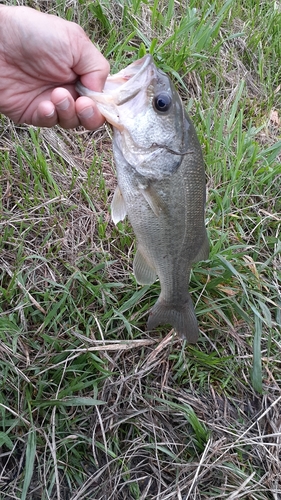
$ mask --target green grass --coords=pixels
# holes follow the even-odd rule
[[[132,273],[135,237],[127,220],[114,227],[110,217],[110,204],[116,183],[110,136],[105,128],[97,133],[16,126],[2,116],[0,142],[0,500],[20,499],[43,500],[174,499],[178,498],[276,500],[281,494],[279,471],[281,386],[281,237],[281,130],[272,113],[280,117],[281,2],[245,0],[188,2],[127,0],[123,1],[36,2],[31,5],[80,23],[110,62],[113,73],[149,51],[159,66],[170,73],[194,122],[204,153],[208,188],[207,225],[211,246],[210,259],[193,267],[190,287],[201,331],[199,343],[190,347],[162,328],[151,337],[144,331],[148,311],[159,294],[159,285],[138,287]]]

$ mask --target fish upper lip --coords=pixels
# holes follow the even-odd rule
[[[151,55],[147,54],[142,58],[136,61],[131,64],[126,68],[120,72],[114,75],[110,75],[107,79],[105,85],[104,94],[107,90],[106,87],[110,88],[109,87],[111,83],[120,82],[120,84],[116,90],[111,93],[116,105],[120,105],[123,104],[136,95],[143,87],[143,83],[140,78],[150,65],[154,67],[154,63]],[[139,65],[141,67],[138,69]],[[136,68],[136,71],[133,69]]]
[[[141,78],[150,65],[152,70],[151,72],[153,77],[155,67],[152,55],[148,54],[142,58],[134,62],[124,69],[113,75],[109,75],[106,81],[102,92],[91,91],[87,89],[79,82],[77,83],[76,88],[81,95],[89,95],[95,101],[102,104],[111,103],[117,105],[117,106],[123,104],[132,98],[140,92],[144,85],[143,79]]]
[[[156,67],[151,55],[147,54],[142,58],[134,62],[119,72],[113,75],[109,75],[106,81],[102,92],[98,92],[92,91],[83,86],[79,81],[75,87],[79,94],[88,96],[96,102],[98,108],[108,122],[121,131],[124,130],[124,125],[120,122],[118,107],[136,96],[140,92],[150,84],[156,73]]]

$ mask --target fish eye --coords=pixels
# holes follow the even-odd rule
[[[172,100],[169,94],[167,93],[161,93],[154,97],[154,106],[157,111],[164,112],[168,111],[171,105],[172,101]]]

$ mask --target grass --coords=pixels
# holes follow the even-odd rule
[[[179,2],[155,0],[50,2],[38,1],[30,5],[80,23],[110,61],[113,73],[149,51],[159,66],[171,74],[196,127],[205,157],[208,193],[207,224],[211,247],[210,259],[194,266],[190,286],[202,335],[196,346],[187,346],[166,329],[160,329],[151,337],[144,331],[148,311],[159,293],[159,284],[139,288],[133,276],[134,235],[127,221],[114,228],[108,208],[116,185],[109,130],[104,128],[98,132],[50,130],[15,125],[3,116],[0,137],[0,449],[0,499],[62,500],[225,499],[275,500],[281,496],[280,468],[281,346],[281,148],[280,113],[281,2],[245,0]]]

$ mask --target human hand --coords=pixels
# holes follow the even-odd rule
[[[79,78],[84,86],[96,91],[102,91],[109,69],[109,64],[99,51],[95,47],[80,26],[55,16],[43,13],[27,7],[9,6],[0,5],[0,111],[17,123],[25,123],[37,126],[50,127],[58,124],[65,128],[73,128],[81,124],[86,128],[90,130],[98,128],[104,121],[94,102],[90,98],[84,97],[79,97],[75,89],[75,84]]]

